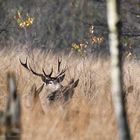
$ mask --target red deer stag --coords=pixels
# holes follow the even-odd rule
[[[64,79],[65,78],[65,74],[66,68],[61,70],[60,72],[60,68],[61,62],[58,58],[58,72],[56,76],[52,76],[53,72],[53,68],[52,68],[50,73],[48,74],[47,75],[44,69],[42,69],[42,73],[38,73],[33,70],[30,65],[30,63],[28,67],[27,57],[26,60],[26,62],[24,63],[20,60],[21,65],[25,68],[31,72],[36,76],[40,77],[42,79],[43,85],[39,88],[35,90],[34,91],[34,92],[29,94],[28,97],[30,97],[31,104],[35,104],[36,99],[38,96],[39,95],[39,97],[44,113],[48,105],[52,104],[56,102],[60,102],[65,103],[70,99],[73,97],[75,87],[77,87],[79,80],[78,78],[77,80],[71,79],[70,82],[65,86],[64,87],[61,83]],[[45,92],[41,92],[44,88],[45,86]],[[38,95],[36,95],[37,93]]]

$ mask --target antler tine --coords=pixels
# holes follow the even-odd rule
[[[44,69],[42,67],[43,74],[44,72],[45,77],[50,78],[51,78],[52,72],[53,74],[53,68],[52,68],[50,73],[47,75]]]
[[[52,66],[51,71],[49,75],[50,78],[53,72],[53,68]]]
[[[65,73],[66,69],[66,67],[64,70],[63,68],[61,72],[60,69],[60,68],[62,60],[61,61],[58,57],[58,73],[56,77],[56,78]]]
[[[56,77],[56,78],[60,76],[61,75],[65,74],[66,68],[64,69],[60,72],[58,74]]]
[[[62,60],[59,60],[59,57],[58,60],[58,72],[60,72],[60,67]]]
[[[41,77],[42,81],[45,82],[45,76],[42,74],[35,72],[31,67],[29,63],[29,68],[27,64],[27,59],[26,57],[26,62],[24,63],[19,59],[20,62],[22,66],[23,66],[30,71],[35,75]]]
[[[42,74],[36,73],[31,67],[29,63],[29,67],[32,73],[37,76],[44,77],[44,75]]]
[[[31,71],[30,70],[27,64],[27,57],[25,63],[22,62],[20,58],[19,60],[22,66],[24,66],[27,70]]]

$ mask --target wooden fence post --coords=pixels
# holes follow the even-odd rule
[[[15,76],[13,73],[9,73],[7,77],[8,94],[8,99],[7,106],[5,114],[5,124],[6,128],[5,137],[6,140],[20,140],[21,138],[21,129],[20,118],[21,114],[20,101],[19,95],[17,93],[16,81]]]

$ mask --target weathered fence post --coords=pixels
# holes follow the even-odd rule
[[[5,140],[5,136],[4,129],[5,131],[4,123],[4,119],[5,121],[4,116],[4,112],[2,111],[0,111],[0,140]]]
[[[21,135],[21,131],[20,116],[21,116],[20,103],[19,95],[17,93],[16,82],[15,75],[11,73],[9,73],[7,77],[8,94],[8,99],[7,106],[5,114],[5,124],[6,128],[5,137],[6,140],[20,140],[21,136],[19,135]]]
[[[130,133],[128,125],[126,112],[125,109],[125,104],[123,100],[123,81],[122,62],[122,56],[120,39],[121,35],[121,28],[120,9],[120,0],[107,0],[107,14],[109,30],[110,31],[109,36],[110,47],[111,59],[111,67],[112,85],[112,97],[114,105],[116,116],[117,122],[120,138],[122,140],[130,140]]]

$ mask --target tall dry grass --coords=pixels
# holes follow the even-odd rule
[[[55,139],[64,140],[104,140],[117,140],[118,138],[117,128],[115,118],[111,97],[111,91],[110,70],[109,59],[101,58],[102,57],[96,58],[91,57],[87,58],[82,58],[71,54],[69,55],[64,55],[64,53],[55,54],[51,52],[43,52],[40,50],[35,49],[28,53],[23,49],[15,48],[9,49],[4,49],[0,51],[0,109],[4,109],[6,103],[7,97],[6,80],[6,76],[8,71],[12,71],[16,72],[18,92],[20,93],[22,100],[22,140],[40,140],[44,139],[49,140],[57,140]],[[70,79],[74,77],[75,79],[79,78],[80,80],[79,84],[75,91],[75,95],[69,104],[64,109],[59,105],[53,108],[45,115],[42,114],[37,105],[34,111],[29,110],[26,106],[24,95],[30,92],[31,86],[35,83],[39,87],[42,83],[41,79],[32,75],[32,74],[21,66],[19,62],[19,58],[24,62],[26,57],[28,57],[31,65],[36,71],[41,72],[43,66],[48,73],[51,70],[52,64],[54,68],[57,66],[57,57],[62,58],[62,65],[68,67],[68,70],[66,72],[66,77],[63,83],[65,85]],[[140,92],[140,65],[138,61],[132,61],[125,61],[124,66],[124,79],[125,83],[124,88],[125,92],[124,101],[126,102],[126,106],[131,133],[133,140],[140,140],[140,98],[139,96]]]

